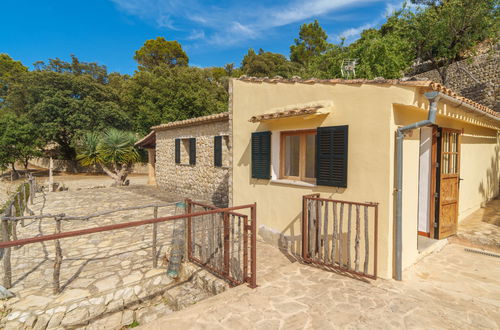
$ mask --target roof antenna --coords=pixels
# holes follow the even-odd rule
[[[357,63],[357,59],[343,59],[341,66],[341,73],[343,78],[346,79],[351,79],[356,77],[356,73],[355,70]]]

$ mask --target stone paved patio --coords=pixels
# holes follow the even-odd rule
[[[180,279],[175,281],[166,276],[166,261],[164,257],[171,243],[173,228],[182,225],[181,221],[158,224],[158,268],[152,268],[152,225],[143,226],[64,239],[60,240],[63,257],[60,280],[63,291],[58,295],[52,295],[52,280],[55,251],[54,240],[11,249],[13,293],[17,296],[3,303],[0,326],[8,329],[85,326],[95,329],[115,329],[130,324],[136,320],[143,323],[222,291],[228,287],[222,281],[196,267],[187,265]],[[148,187],[133,187],[72,190],[37,195],[32,210],[38,215],[43,208],[43,214],[87,215],[91,213],[125,207],[146,205],[156,203],[167,204],[150,194]],[[67,231],[152,218],[153,208],[126,211],[84,221],[63,221],[62,231]],[[25,220],[24,226],[17,225],[18,239],[55,233],[55,222],[51,219],[35,220]],[[184,213],[184,209],[173,206],[159,208],[158,216],[163,216]],[[192,282],[184,282],[190,277],[194,277]]]
[[[283,257],[266,251],[277,251],[260,242],[258,264],[258,288],[253,290],[245,286],[240,286],[205,300],[182,311],[171,314],[143,326],[144,329],[166,329],[165,325],[173,329],[384,329],[500,329],[500,259],[464,252],[463,246],[452,244],[422,260],[404,273],[404,281],[382,280],[364,282],[296,262],[291,264]],[[274,269],[263,267],[272,264]]]
[[[500,197],[487,203],[486,207],[481,208],[473,213],[465,219],[459,223],[457,237],[459,239],[466,240],[473,244],[481,245],[486,248],[491,249],[497,252],[500,252]]]

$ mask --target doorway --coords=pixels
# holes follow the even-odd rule
[[[438,166],[436,167],[435,176],[435,195],[433,220],[435,224],[434,238],[438,239],[442,239],[456,234],[458,223],[459,201],[460,167],[460,155],[461,131],[447,128],[438,128],[436,136]]]
[[[460,139],[461,131],[452,129],[433,126],[421,128],[420,135],[419,178],[418,224],[418,235],[436,239],[442,239],[456,234],[458,221],[460,170]]]

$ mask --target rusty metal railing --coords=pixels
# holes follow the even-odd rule
[[[363,203],[321,198],[319,193],[303,196],[302,227],[302,258],[306,262],[336,269],[349,273],[373,279],[377,277],[378,222],[378,203]]]
[[[155,225],[164,222],[186,219],[189,227],[190,219],[207,216],[214,214],[224,214],[224,218],[230,216],[244,216],[233,211],[240,210],[249,209],[251,216],[251,225],[245,227],[245,230],[250,230],[252,234],[251,237],[251,272],[249,276],[244,277],[244,282],[248,282],[252,288],[256,286],[256,265],[255,261],[256,231],[256,204],[245,205],[228,208],[215,208],[199,212],[191,212],[190,208],[186,206],[186,213],[163,217],[157,217],[157,209],[155,209],[154,218],[144,220],[127,222],[64,232],[60,231],[61,218],[55,219],[59,230],[54,234],[11,240],[5,240],[0,243],[0,248],[9,251],[11,247],[23,246],[28,244],[39,243],[47,241],[55,241],[56,253],[56,257],[54,267],[54,294],[59,293],[59,271],[62,258],[62,253],[58,252],[58,246],[60,248],[59,240],[69,238],[103,232],[113,231],[152,224]],[[155,233],[153,233],[153,254],[155,254],[156,245],[155,242]],[[231,281],[232,278],[226,274],[224,277]],[[6,224],[10,220],[5,219],[1,221]],[[11,281],[9,273],[4,277],[7,278]],[[7,288],[11,286],[9,282]],[[211,268],[206,266],[209,270]]]
[[[187,223],[187,242],[188,260],[206,268],[217,275],[225,279],[233,285],[248,283],[250,287],[256,288],[256,204],[249,206],[250,215],[239,213],[232,210],[195,216],[189,216]],[[187,200],[187,213],[197,214],[193,211],[199,210],[203,213],[209,210],[218,210],[215,206]]]

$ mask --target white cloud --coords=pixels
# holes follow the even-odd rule
[[[196,40],[205,39],[205,32],[202,30],[194,30],[185,38],[188,40]]]
[[[385,10],[382,15],[381,15],[371,22],[364,24],[360,26],[347,29],[338,34],[335,40],[340,42],[341,38],[345,38],[345,44],[349,44],[358,38],[363,31],[369,29],[374,28],[378,26],[384,22],[388,16],[392,15],[395,11],[400,9],[403,2],[399,1],[394,3],[386,3]]]
[[[202,0],[109,0],[116,4],[119,9],[130,15],[136,16],[143,20],[151,22],[161,28],[178,29],[182,26],[194,23],[198,25],[196,31],[186,31],[186,40],[203,40],[208,43],[223,46],[235,45],[248,40],[256,39],[271,33],[273,28],[279,27],[332,13],[336,10],[350,6],[381,0],[295,0],[283,5],[262,6],[255,2],[251,3],[247,2],[230,6],[225,8],[204,4]]]

